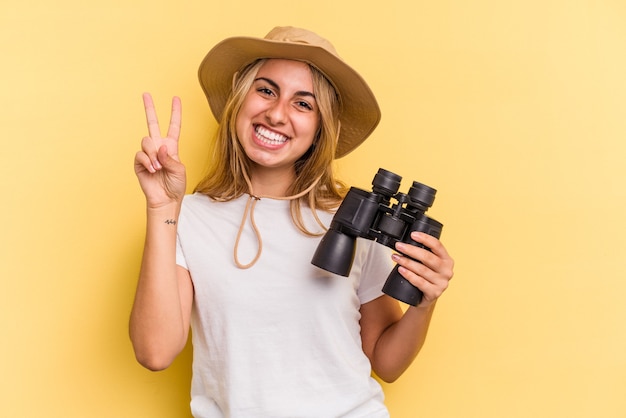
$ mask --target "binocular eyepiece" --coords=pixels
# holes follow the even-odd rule
[[[398,192],[402,178],[396,174],[380,168],[373,179],[371,193],[352,186],[334,216],[328,230],[322,239],[312,259],[312,264],[327,271],[344,276],[349,276],[355,255],[357,237],[373,240],[394,250],[396,242],[402,242],[430,249],[410,239],[411,232],[418,231],[439,238],[443,227],[441,223],[425,215],[426,210],[431,207],[434,201],[436,190],[428,186],[414,181],[407,194]],[[401,276],[397,264],[388,277],[382,290],[386,294],[405,303],[415,306],[422,300],[422,292]]]

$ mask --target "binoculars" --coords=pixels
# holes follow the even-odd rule
[[[398,241],[414,245],[430,250],[429,248],[412,240],[409,235],[415,231],[422,232],[437,238],[441,235],[443,224],[425,215],[425,211],[433,205],[436,189],[414,181],[407,194],[398,192],[402,178],[396,174],[380,168],[372,181],[372,191],[368,192],[359,188],[351,187],[334,216],[328,230],[320,242],[312,259],[312,264],[325,270],[343,276],[349,276],[355,254],[357,236],[374,241],[393,249]],[[396,265],[388,277],[382,290],[385,294],[410,305],[415,306],[419,304],[423,295],[421,291],[401,276]]]

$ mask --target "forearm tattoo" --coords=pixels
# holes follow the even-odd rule
[[[170,225],[176,225],[177,223],[177,221],[173,219],[168,219],[163,223]]]

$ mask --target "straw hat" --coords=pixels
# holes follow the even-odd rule
[[[200,83],[206,95],[212,112],[219,122],[225,105],[232,88],[233,75],[246,65],[260,58],[277,58],[298,60],[311,64],[323,73],[335,88],[342,104],[340,114],[341,128],[335,157],[339,158],[349,153],[362,143],[372,132],[379,123],[381,115],[375,96],[363,78],[340,58],[332,44],[311,31],[292,27],[276,27],[263,38],[245,37],[233,37],[225,39],[210,50],[200,65],[198,72]]]

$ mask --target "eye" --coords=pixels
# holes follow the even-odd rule
[[[296,106],[304,110],[313,110],[313,106],[309,103],[305,101],[297,101],[296,104]]]
[[[267,87],[262,86],[264,87],[259,87],[255,90],[258,92],[263,95],[268,96],[274,96],[274,91]]]

